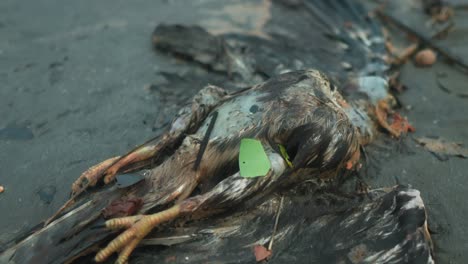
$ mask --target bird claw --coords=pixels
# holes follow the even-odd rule
[[[142,230],[148,229],[150,230],[153,228],[146,228],[140,224],[136,223],[133,225],[108,244],[108,246],[98,252],[98,253],[95,257],[95,262],[102,262],[106,260],[109,256],[115,252],[120,251],[117,259],[115,263],[122,264],[128,262],[129,257],[132,252],[147,233]]]
[[[180,215],[181,210],[179,204],[161,212],[149,215],[139,215],[117,218],[106,221],[106,227],[109,229],[128,228],[114,239],[104,248],[99,251],[95,257],[95,262],[103,262],[111,255],[116,252],[120,251],[116,263],[120,264],[127,263],[129,256],[140,242],[153,228],[162,223],[173,219]]]
[[[110,177],[111,175],[106,171],[121,157],[117,156],[106,160],[100,163],[93,166],[80,175],[80,177],[72,184],[72,188],[71,196],[73,197],[78,195],[88,188],[96,185],[98,181],[102,179],[105,175],[106,178]],[[116,176],[114,175],[111,176]]]

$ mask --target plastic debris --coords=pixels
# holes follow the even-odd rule
[[[293,166],[292,161],[291,163],[290,158],[285,147],[282,145],[278,145],[279,147],[280,153],[283,158],[289,167],[292,168]]]
[[[260,141],[258,140],[245,138],[241,140],[239,155],[239,161],[240,175],[243,177],[254,177],[265,176],[271,168],[270,162]]]

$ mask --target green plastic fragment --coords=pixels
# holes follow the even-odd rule
[[[293,166],[292,161],[291,163],[290,158],[285,147],[283,145],[279,144],[278,146],[279,146],[280,153],[283,158],[289,167],[292,168]]]
[[[241,140],[239,155],[239,161],[240,175],[247,178],[254,177],[265,176],[271,168],[271,165],[267,155],[260,141],[255,139],[246,138]]]

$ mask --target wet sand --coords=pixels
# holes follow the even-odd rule
[[[267,14],[261,15],[258,23],[244,23],[231,19],[240,11],[238,4],[230,8],[214,0],[201,1],[189,8],[187,2],[166,0],[154,1],[58,1],[47,0],[23,2],[4,0],[0,2],[0,111],[0,184],[6,188],[0,195],[0,243],[29,228],[51,215],[68,197],[70,185],[82,171],[101,160],[126,151],[161,132],[171,119],[183,98],[190,98],[200,87],[182,91],[183,97],[152,92],[146,88],[158,78],[155,73],[164,68],[174,67],[174,59],[154,52],[150,40],[151,33],[157,23],[199,24],[219,33],[224,30],[212,21],[223,18],[227,20],[226,30],[246,30],[256,35],[262,19],[267,19]],[[402,184],[409,184],[420,190],[428,208],[429,222],[436,248],[436,258],[439,263],[462,263],[468,259],[468,232],[465,227],[468,206],[466,206],[468,161],[453,157],[443,162],[416,144],[410,137],[427,136],[439,136],[451,141],[468,144],[468,99],[443,91],[437,83],[436,74],[442,72],[448,75],[443,84],[457,91],[466,92],[468,77],[440,60],[431,68],[416,68],[411,62],[402,68],[402,82],[409,88],[399,97],[407,109],[402,111],[416,128],[416,132],[404,141],[401,148],[379,146],[386,151],[370,181],[372,187],[395,185],[395,176]],[[463,34],[463,28],[456,34],[452,34],[454,46],[461,55],[468,53],[466,41],[458,35]],[[255,20],[255,13],[246,13],[245,21]],[[265,3],[258,2],[256,11],[263,12]],[[223,17],[217,10],[222,8],[232,16]],[[181,93],[174,86],[174,94]]]

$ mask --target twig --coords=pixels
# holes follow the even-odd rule
[[[284,199],[284,197],[282,194],[281,198],[276,215],[275,222],[272,235],[268,246],[268,251],[271,251],[273,244],[274,238],[276,234],[278,224],[279,220],[279,216],[281,212]]]

